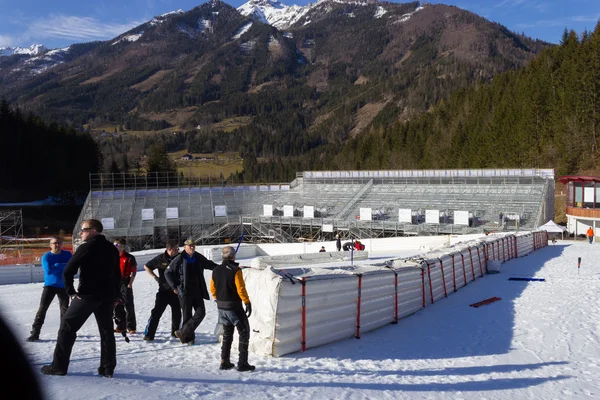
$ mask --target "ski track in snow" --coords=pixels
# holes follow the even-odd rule
[[[207,316],[197,330],[197,344],[189,347],[170,337],[170,309],[165,310],[154,342],[143,342],[142,332],[154,302],[156,285],[143,270],[139,272],[134,287],[138,334],[130,335],[131,343],[127,344],[120,335],[116,335],[118,363],[113,380],[95,376],[99,361],[99,337],[93,316],[81,329],[73,350],[68,376],[60,377],[38,375],[49,399],[197,399],[201,398],[296,399],[541,399],[579,399],[600,398],[600,299],[600,245],[577,242],[559,242],[529,255],[503,264],[499,274],[487,275],[399,322],[362,335],[360,340],[350,339],[278,358],[250,354],[250,362],[257,366],[256,372],[219,371],[220,347],[213,334],[216,318],[214,302],[206,302]],[[42,284],[0,285],[0,304],[5,317],[19,338],[27,338],[38,305]],[[37,372],[40,366],[51,361],[58,327],[58,305],[55,299],[48,312],[39,342],[22,342]],[[494,296],[502,297],[500,301],[477,308],[468,307],[473,303]],[[546,282],[507,281],[510,276],[542,277]],[[577,257],[582,257],[582,268],[577,271]],[[236,351],[232,351],[232,361],[238,360]]]

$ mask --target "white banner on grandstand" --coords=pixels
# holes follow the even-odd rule
[[[323,224],[322,227],[322,231],[325,232],[333,232],[333,224]]]
[[[104,230],[114,230],[114,218],[110,217],[112,218],[102,218],[101,221]]]
[[[215,217],[226,217],[227,215],[227,210],[226,205],[218,205],[214,207]]]
[[[425,213],[425,222],[428,223],[435,224],[439,224],[440,218],[440,214],[439,210],[426,210]]]
[[[273,205],[269,205],[265,204],[264,206],[263,204],[263,216],[273,216]]]
[[[293,217],[293,205],[284,205],[283,208],[283,212],[284,212],[283,216],[286,217]]]
[[[469,212],[467,211],[454,211],[454,224],[463,225],[469,225]]]
[[[372,209],[370,208],[360,208],[360,220],[372,220]]]
[[[404,222],[411,223],[412,221],[412,214],[411,209],[399,209],[398,212],[398,221],[400,222]]]
[[[178,208],[176,207],[172,207],[170,208],[166,208],[166,218],[169,219],[175,219],[179,218],[178,212]]]
[[[305,204],[303,211],[303,217],[306,218],[314,218],[314,206],[306,206]]]
[[[154,209],[152,208],[150,209],[142,209],[141,214],[142,212],[142,220],[153,220],[154,218]]]

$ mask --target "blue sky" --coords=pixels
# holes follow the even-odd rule
[[[154,16],[178,9],[189,10],[204,2],[200,0],[56,0],[52,1],[28,0],[0,0],[0,46],[20,46],[25,47],[35,43],[43,44],[50,48],[64,47],[73,43],[110,39],[133,27],[149,20]],[[553,43],[558,43],[565,27],[580,33],[585,29],[593,30],[600,17],[600,0],[449,0],[443,1],[429,0],[428,3],[441,3],[454,5],[471,11],[493,21],[498,22],[517,32]],[[283,0],[283,4],[306,4],[308,0]],[[242,4],[245,0],[231,0],[226,2],[236,7]]]

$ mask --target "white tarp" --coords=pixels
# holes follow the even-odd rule
[[[355,336],[396,321],[429,305],[480,278],[486,273],[488,260],[496,260],[501,263],[516,257],[522,257],[537,249],[547,245],[545,232],[487,236],[470,242],[462,242],[446,248],[433,251],[416,259],[397,259],[371,265],[348,265],[347,261],[338,262],[334,265],[314,266],[328,257],[335,258],[338,252],[294,255],[271,256],[253,263],[251,268],[243,268],[247,290],[254,306],[250,321],[253,331],[250,341],[250,350],[258,354],[279,356]]]

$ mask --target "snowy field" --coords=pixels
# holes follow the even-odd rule
[[[503,264],[500,274],[486,276],[400,322],[363,335],[361,339],[350,339],[278,358],[250,355],[250,362],[257,367],[256,372],[218,371],[220,348],[213,333],[216,320],[216,309],[213,302],[207,302],[207,317],[197,330],[196,346],[187,346],[169,338],[170,310],[165,311],[154,342],[144,342],[141,334],[132,335],[129,345],[117,335],[117,365],[114,378],[106,379],[95,375],[99,362],[99,338],[94,319],[89,319],[80,332],[74,347],[68,376],[44,376],[38,371],[41,365],[51,362],[59,320],[57,300],[51,305],[39,342],[26,342],[38,305],[42,284],[10,285],[0,286],[0,305],[6,319],[23,343],[49,399],[185,399],[208,398],[285,399],[577,399],[600,398],[600,245],[581,242],[560,242],[526,256]],[[139,272],[134,287],[138,329],[142,331],[153,305],[156,285],[144,272]],[[501,301],[477,308],[468,305],[495,296],[501,297]],[[507,281],[510,276],[546,278],[545,282]],[[577,268],[577,257],[582,257],[581,270]]]

